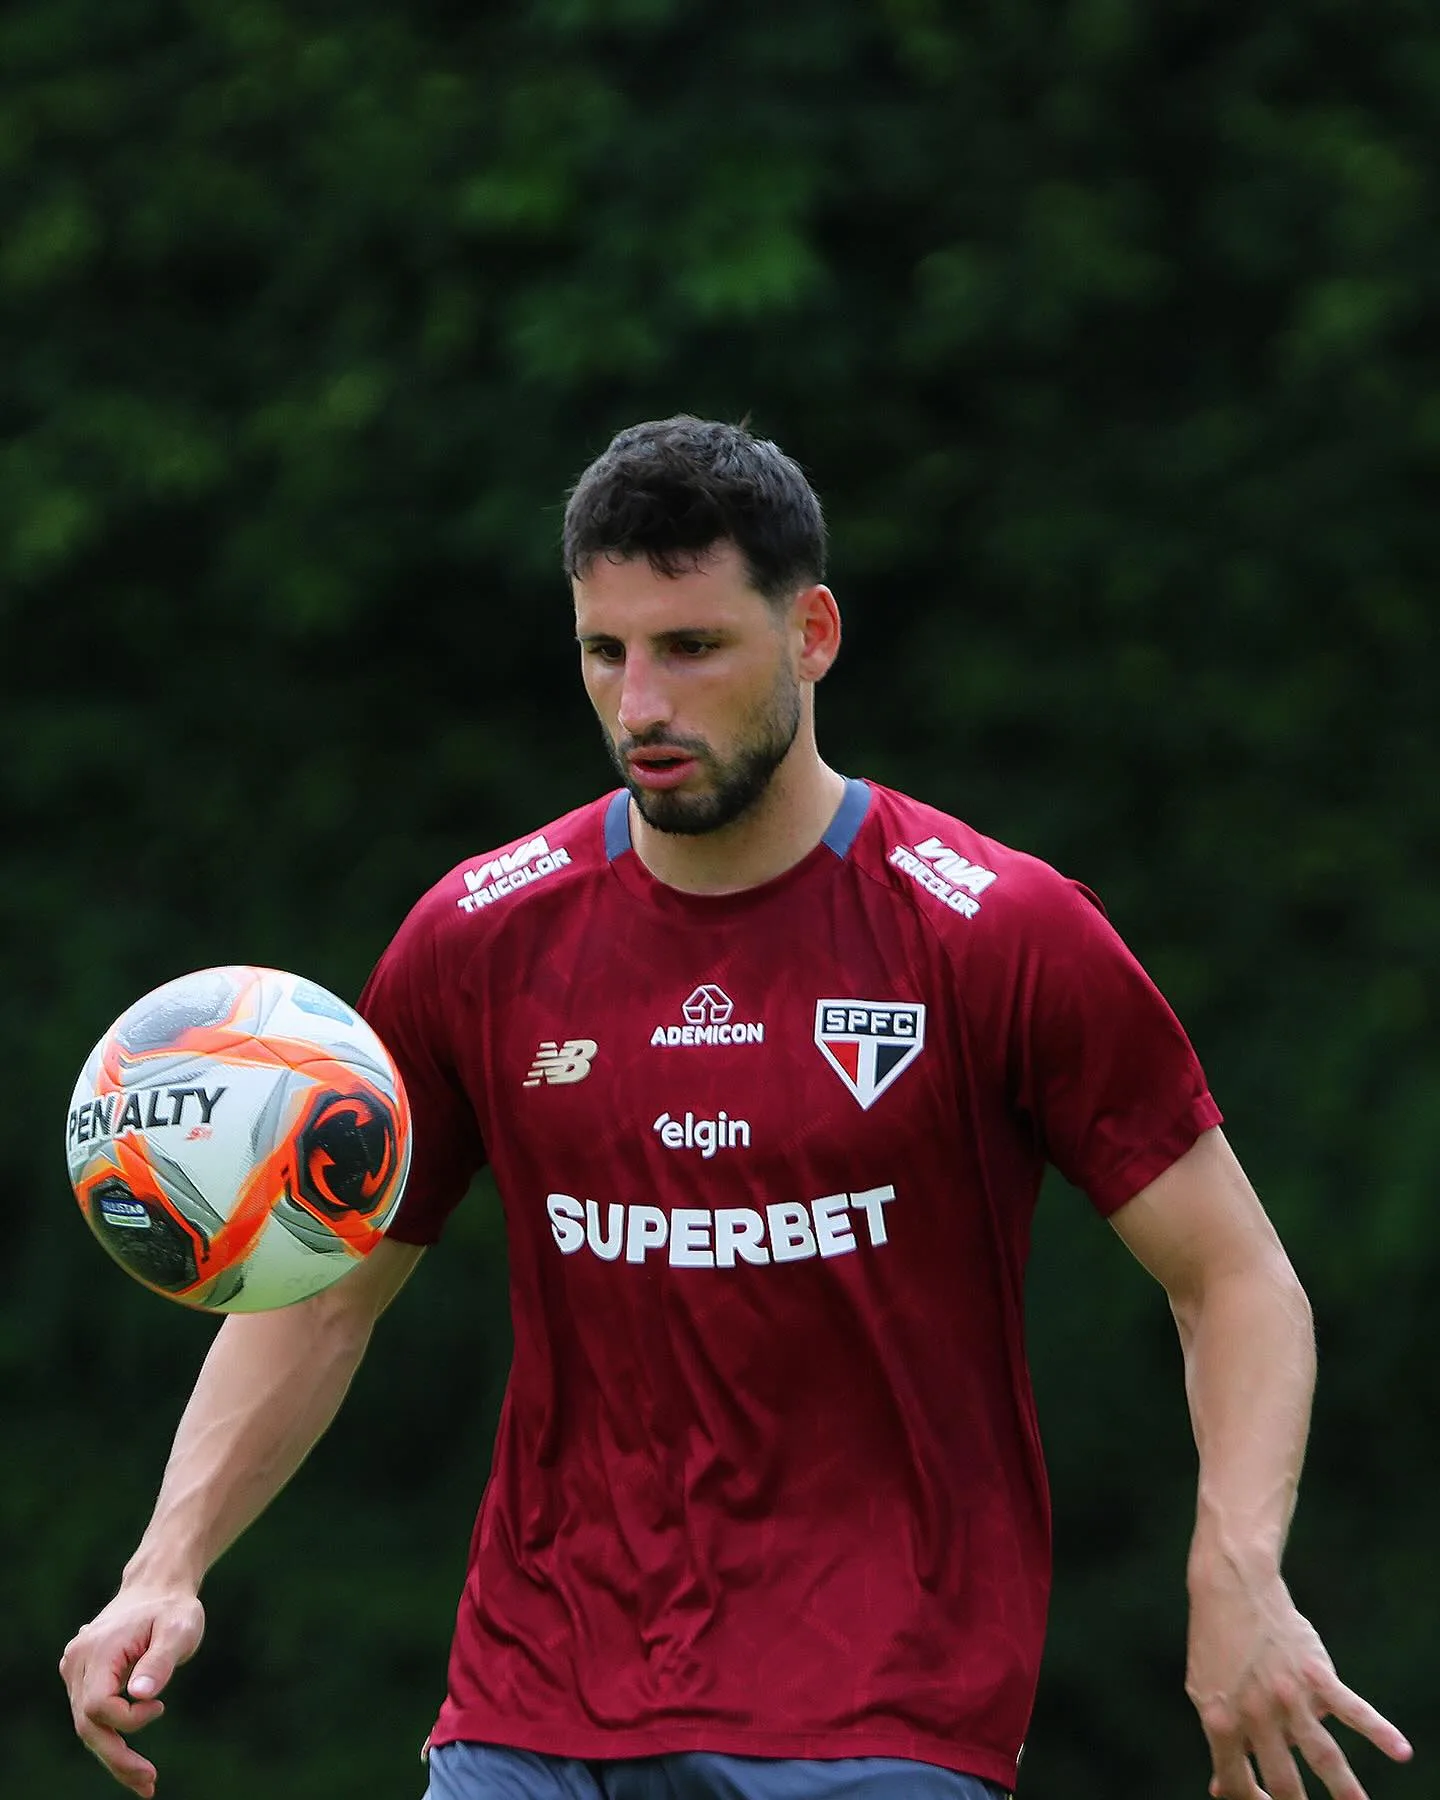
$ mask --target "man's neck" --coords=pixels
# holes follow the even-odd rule
[[[806,857],[825,836],[845,791],[844,778],[824,764],[813,751],[793,769],[783,764],[758,804],[734,823],[708,833],[691,835],[660,832],[647,824],[631,799],[630,822],[633,848],[648,871],[667,885],[686,892],[716,895],[744,891],[777,877]]]

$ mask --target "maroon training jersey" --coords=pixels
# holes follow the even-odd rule
[[[1022,1286],[1033,1206],[1047,1159],[1108,1214],[1158,1175],[1220,1117],[1178,1022],[1085,890],[939,812],[885,789],[852,781],[826,839],[794,869],[757,889],[719,897],[684,895],[654,880],[632,850],[623,792],[452,873],[418,903],[382,959],[360,1003],[401,1066],[414,1114],[414,1170],[392,1237],[428,1244],[487,1158],[506,1207],[515,1351],[489,1479],[477,1520],[435,1740],[474,1739],[589,1759],[697,1749],[773,1757],[905,1755],[1011,1785],[1036,1686],[1049,1582],[1049,1506],[1023,1345]]]

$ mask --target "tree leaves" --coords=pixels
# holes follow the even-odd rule
[[[6,1680],[49,1718],[51,1654],[112,1578],[140,1522],[204,1329],[117,1281],[72,1215],[53,1138],[79,1057],[122,1005],[180,968],[235,958],[289,964],[351,993],[412,898],[453,860],[541,823],[611,779],[574,679],[556,547],[564,490],[617,427],[682,409],[751,419],[803,461],[826,500],[848,647],[822,698],[822,745],[840,766],[901,784],[1089,880],[1182,1011],[1317,1303],[1326,1355],[1317,1441],[1294,1550],[1308,1606],[1344,1608],[1340,1666],[1385,1667],[1384,1711],[1421,1717],[1424,1646],[1392,1597],[1426,1557],[1423,1391],[1410,1382],[1419,1299],[1440,1258],[1429,1171],[1433,1164],[1440,784],[1436,779],[1437,133],[1440,33],[1413,0],[1313,5],[995,4],[537,0],[508,8],[241,0],[21,0],[0,19],[0,795],[9,830],[0,890],[0,1025],[13,1046],[21,1190],[0,1354],[13,1379],[10,1520],[33,1547]],[[462,1539],[506,1352],[494,1215],[477,1210],[395,1311],[354,1403],[387,1423],[383,1455],[351,1415],[227,1574],[236,1633],[273,1610],[288,1675],[336,1590],[313,1521],[365,1506],[388,1543],[384,1583],[346,1588],[347,1630],[383,1665],[389,1617],[405,1595],[403,1680],[373,1688],[344,1752],[310,1731],[317,1689],[266,1692],[264,1743],[199,1665],[185,1700],[234,1769],[179,1732],[175,1775],[221,1800],[265,1777],[278,1796],[338,1794],[392,1750],[400,1783],[437,1693],[448,1617],[428,1546]],[[1027,1782],[1076,1794],[1205,1778],[1177,1678],[1189,1452],[1164,1310],[1067,1195],[1043,1208],[1034,1281],[1034,1344],[1060,1508],[1058,1613]],[[0,1748],[8,1785],[78,1793],[91,1776],[56,1726]],[[456,1441],[398,1442],[420,1378],[443,1381]],[[1350,1442],[1411,1460],[1383,1493],[1346,1463]],[[1373,1611],[1347,1603],[1378,1535],[1389,1545]]]

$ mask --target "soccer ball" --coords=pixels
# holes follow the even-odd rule
[[[246,965],[200,970],[164,984],[132,1005],[103,1036],[82,1067],[67,1114],[66,1151],[70,1180],[86,1222],[109,1254],[144,1285],[188,1306],[211,1312],[261,1311],[291,1304],[323,1289],[357,1266],[379,1241],[399,1204],[410,1160],[410,1114],[401,1079],[380,1039],[349,1006],[317,984],[292,974]]]

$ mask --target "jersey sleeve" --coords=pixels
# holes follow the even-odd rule
[[[1178,1019],[1088,890],[1048,871],[1043,898],[1035,910],[1020,961],[1012,1020],[1011,1058],[1016,1103],[1039,1137],[1045,1156],[1106,1215],[1115,1211],[1184,1154],[1201,1134],[1222,1120],[1200,1064]]]
[[[401,1242],[426,1246],[437,1241],[448,1218],[487,1159],[478,1123],[449,1051],[450,1032],[442,1004],[446,989],[441,979],[430,906],[423,900],[403,923],[368,979],[356,1007],[388,1047],[405,1083],[413,1120],[412,1161],[404,1197],[386,1235]]]

